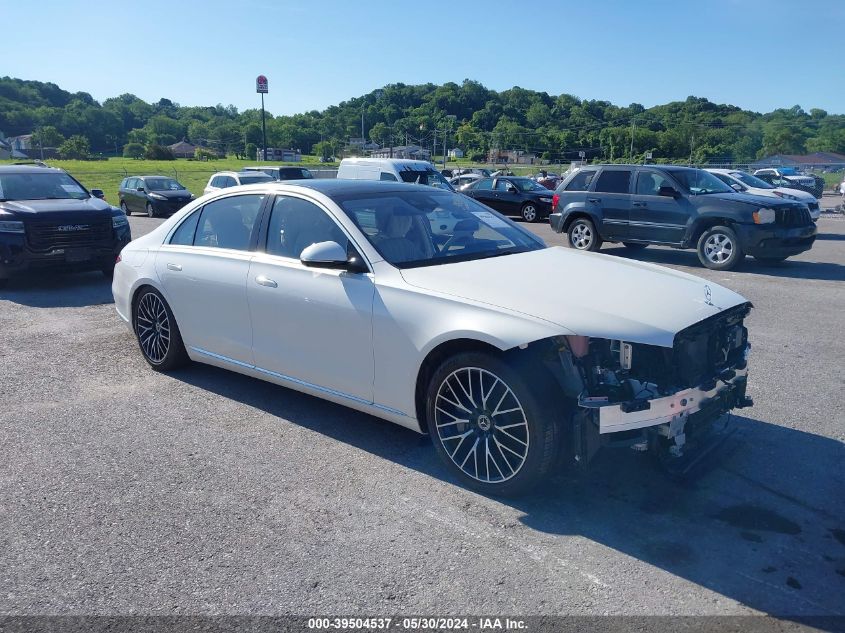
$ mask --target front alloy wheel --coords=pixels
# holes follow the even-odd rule
[[[155,212],[153,207],[151,203],[147,202],[146,206],[146,210],[147,216],[151,218],[155,217]]]
[[[536,222],[538,218],[538,214],[536,206],[530,203],[526,203],[522,208],[521,213],[523,219],[527,222],[531,223]]]
[[[534,393],[516,372],[498,359],[483,353],[467,352],[447,360],[435,373],[430,384],[427,407],[429,426],[438,452],[449,468],[467,485],[483,492],[506,495],[519,493],[536,484],[549,470],[557,450],[556,427],[553,416],[544,410]]]
[[[745,256],[736,234],[731,228],[724,226],[715,226],[705,231],[698,240],[697,251],[700,262],[706,267],[715,270],[729,270],[735,268]]]
[[[151,288],[146,288],[136,300],[133,318],[134,327],[140,348],[146,361],[157,371],[165,371],[176,368],[187,360],[187,354],[177,325],[173,316],[172,312],[161,294]]]

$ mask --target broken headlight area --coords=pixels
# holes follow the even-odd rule
[[[587,461],[601,445],[624,443],[640,450],[655,449],[674,458],[685,457],[691,450],[689,438],[703,439],[706,428],[731,409],[751,406],[752,402],[746,395],[747,358],[750,348],[743,320],[750,310],[750,304],[744,304],[715,315],[683,330],[675,336],[672,348],[615,340],[569,336],[558,351],[565,373],[577,372],[578,379],[570,379],[569,391],[580,385],[577,399],[575,461]]]

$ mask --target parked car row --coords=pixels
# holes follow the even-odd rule
[[[811,174],[803,174],[792,168],[767,168],[754,171],[754,176],[765,181],[774,186],[783,187],[802,190],[811,194],[818,199],[822,197],[825,185],[824,177]]]

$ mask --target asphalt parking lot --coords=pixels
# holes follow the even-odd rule
[[[699,267],[694,252],[651,247],[635,257],[700,275],[746,295],[756,306],[748,321],[753,348],[749,393],[757,404],[734,418],[738,431],[699,478],[685,485],[667,480],[641,454],[607,451],[587,476],[560,475],[531,497],[512,502],[486,498],[457,486],[449,478],[428,441],[400,427],[289,390],[207,366],[195,365],[168,376],[150,371],[112,306],[110,284],[98,273],[15,281],[0,296],[0,614],[515,614],[775,614],[788,616],[845,614],[845,407],[842,399],[845,350],[845,218],[822,217],[814,249],[780,266],[762,266],[750,258],[739,272],[712,272]],[[162,220],[131,217],[134,236],[145,233]],[[530,226],[551,244],[563,243],[546,225]],[[608,245],[602,252],[625,257],[627,249]],[[549,284],[566,271],[545,271]]]

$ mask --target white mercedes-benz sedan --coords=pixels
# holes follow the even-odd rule
[[[525,492],[563,463],[584,466],[603,444],[626,445],[655,454],[667,468],[683,471],[715,445],[729,409],[751,405],[746,393],[748,342],[743,320],[752,306],[727,288],[681,272],[601,254],[547,247],[538,237],[471,198],[447,191],[403,183],[317,179],[235,187],[195,200],[150,233],[126,245],[114,272],[113,290],[117,312],[133,331],[145,360],[157,371],[169,371],[191,360],[221,367],[336,402],[430,435],[447,468],[466,485],[493,495]]]

